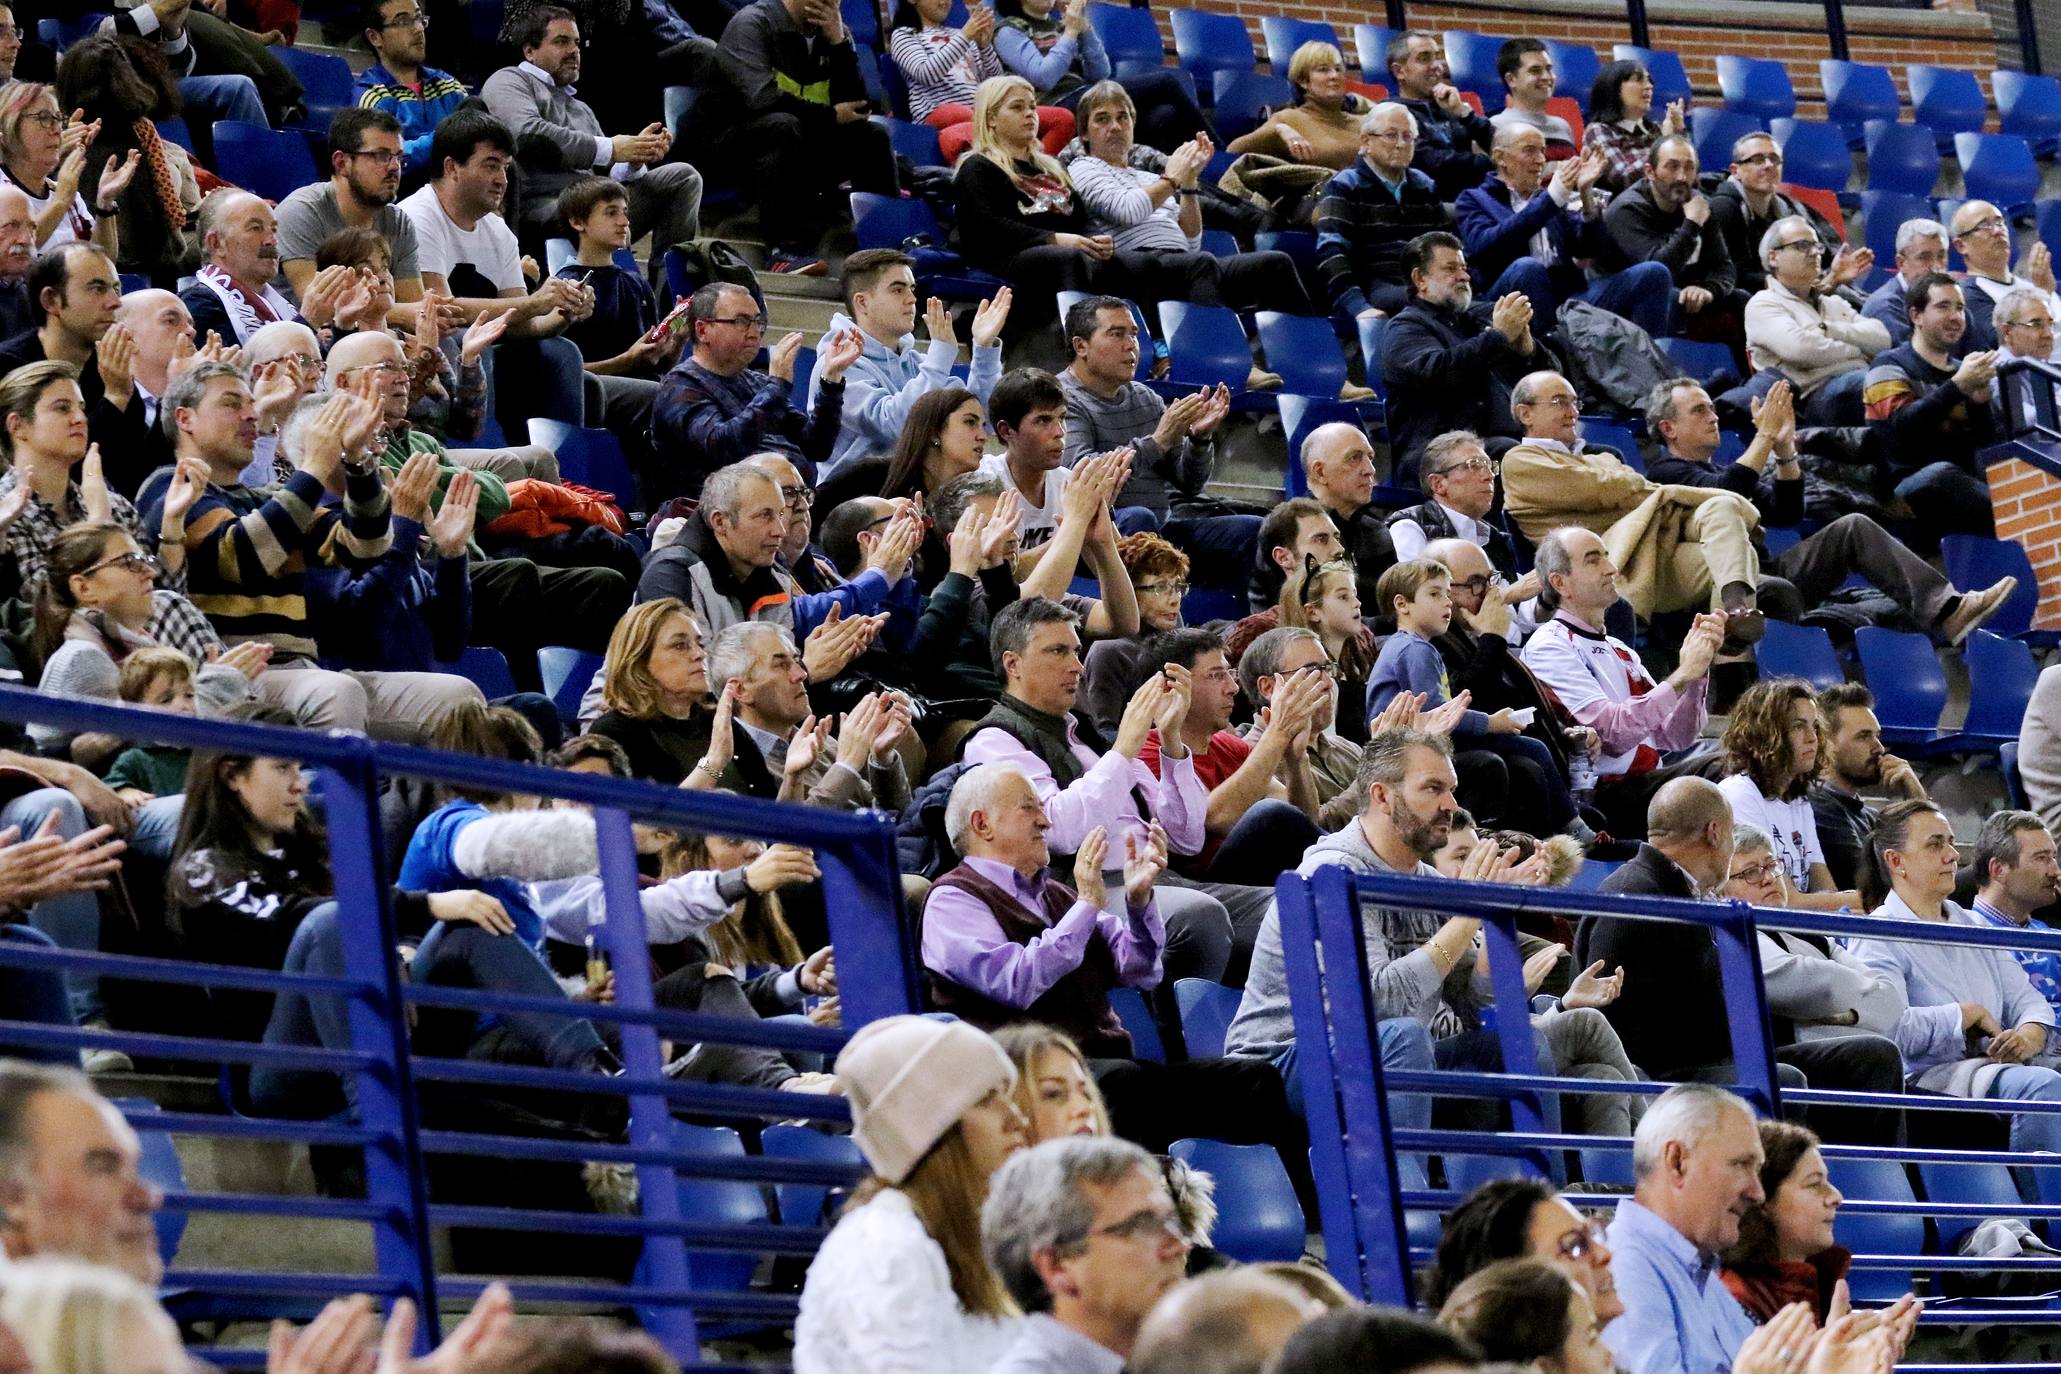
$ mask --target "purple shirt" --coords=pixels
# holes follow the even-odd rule
[[[1030,779],[1052,826],[1046,838],[1056,853],[1076,853],[1090,831],[1099,826],[1106,828],[1111,862],[1121,868],[1129,836],[1147,839],[1149,818],[1140,817],[1132,789],[1142,790],[1167,833],[1171,853],[1189,857],[1203,849],[1208,793],[1196,774],[1192,752],[1179,759],[1163,758],[1158,776],[1144,763],[1113,751],[1099,756],[1079,739],[1076,722],[1067,718],[1068,746],[1087,771],[1062,790],[1046,765],[1005,730],[991,727],[977,731],[969,740],[962,755],[969,764],[1006,763],[1019,767]]]
[[[1056,925],[1022,945],[1007,938],[986,903],[970,892],[952,886],[934,887],[925,903],[920,950],[925,968],[1003,1005],[1025,1009],[1080,966],[1094,931],[1100,929],[1124,985],[1150,989],[1160,982],[1164,926],[1153,900],[1119,918],[1077,899]],[[1041,913],[1045,869],[1026,879],[1011,867],[993,859],[967,858],[965,864],[1009,893],[1029,911]]]

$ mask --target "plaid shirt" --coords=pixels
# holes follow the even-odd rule
[[[153,592],[153,612],[144,632],[159,644],[180,651],[198,667],[206,665],[223,647],[223,642],[203,613],[181,593],[160,589]]]
[[[1660,126],[1652,120],[1645,120],[1633,131],[1615,124],[1591,123],[1584,128],[1583,152],[1599,148],[1605,156],[1606,170],[1598,184],[1614,195],[1645,178],[1647,151],[1661,134]]]
[[[6,531],[6,550],[14,556],[25,596],[32,601],[42,585],[49,553],[62,531],[88,519],[79,485],[73,481],[67,488],[65,508],[62,512],[32,493],[23,512]],[[140,548],[155,553],[158,543],[156,531],[146,529],[133,503],[119,493],[109,492],[110,518],[129,532]],[[175,573],[159,572],[158,586],[171,591],[183,592],[185,584],[184,565]],[[0,499],[11,493],[22,479],[20,468],[11,468],[0,476]]]

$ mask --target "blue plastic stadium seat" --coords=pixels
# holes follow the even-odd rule
[[[1918,196],[1929,195],[1938,179],[1940,159],[1937,141],[1926,129],[1884,121],[1871,121],[1866,127],[1865,138],[1868,164],[1866,185],[1869,190],[1883,190]]]
[[[1243,593],[1226,588],[1196,587],[1184,595],[1181,606],[1182,623],[1191,626],[1201,626],[1216,621],[1234,622],[1243,618],[1249,609],[1244,600]]]
[[[1702,107],[1689,111],[1690,134],[1697,151],[1699,165],[1704,168],[1719,169],[1729,166],[1733,144],[1748,133],[1767,132],[1766,122],[1763,118],[1734,111],[1728,108]]]
[[[1878,267],[1892,268],[1895,260],[1895,237],[1900,226],[1911,219],[1932,217],[1935,208],[1921,196],[1901,192],[1870,189],[1862,194],[1863,234],[1865,245],[1874,251]]]
[[[765,1198],[757,1184],[738,1180],[677,1174],[680,1219],[706,1225],[749,1225],[769,1222]],[[690,1281],[698,1287],[734,1291],[748,1289],[759,1258],[750,1252],[731,1250],[689,1251],[687,1258]],[[671,1124],[673,1149],[696,1154],[743,1159],[745,1152],[739,1134],[731,1127],[696,1125],[675,1120]]]
[[[1589,447],[1606,447],[1617,451],[1628,466],[1643,474],[1645,470],[1644,456],[1637,436],[1629,427],[1607,420],[1584,416],[1580,420],[1583,443]]]
[[[1169,346],[1170,367],[1167,380],[1177,386],[1227,386],[1234,392],[1242,392],[1253,364],[1250,346],[1236,312],[1226,307],[1167,301],[1160,304],[1161,331]]]
[[[878,11],[873,0],[841,0],[840,13],[847,31],[857,45],[878,50],[882,46]]]
[[[192,133],[183,116],[173,115],[155,121],[160,137],[165,141],[175,144],[191,154],[194,150]]]
[[[1654,83],[1653,110],[1657,116],[1672,101],[1693,99],[1693,91],[1680,56],[1673,51],[1645,48],[1630,44],[1617,44],[1612,48],[1615,59],[1636,61],[1645,66]]]
[[[512,673],[508,661],[500,650],[484,646],[468,646],[455,661],[436,665],[440,671],[456,674],[474,683],[490,701],[517,694],[521,690]]]
[[[940,151],[939,130],[928,124],[887,117],[875,117],[875,122],[881,123],[888,129],[894,153],[909,159],[912,165],[920,167],[941,167],[945,165]]]
[[[1601,61],[1595,49],[1586,45],[1564,43],[1549,39],[1544,41],[1556,73],[1555,96],[1573,99],[1585,116],[1590,95],[1601,67]]]
[[[144,1181],[165,1193],[178,1194],[186,1191],[187,1181],[172,1135],[162,1129],[153,1129],[147,1120],[132,1122],[137,1130],[141,1147],[138,1172]],[[187,1225],[187,1213],[178,1209],[162,1208],[156,1214],[155,1225],[162,1262],[169,1267],[172,1263]],[[124,1113],[147,1117],[163,1110],[155,1101],[139,1098],[116,1098],[110,1103]]]
[[[1969,706],[1961,731],[1968,744],[1990,747],[2018,739],[2039,669],[2029,645],[1978,629],[1963,644],[1962,653],[1970,677]]]
[[[1140,335],[1139,360],[1135,374],[1136,381],[1150,380],[1155,351],[1154,334],[1139,305],[1126,301]],[[1061,291],[1056,295],[1057,313],[1062,331],[1066,315],[1073,306],[1087,297],[1087,292]]]
[[[269,50],[286,64],[302,84],[306,112],[297,127],[325,133],[335,113],[356,106],[355,78],[348,63],[343,58],[292,46],[277,46]]]
[[[1254,251],[1278,251],[1286,253],[1293,259],[1299,273],[1306,282],[1314,281],[1317,261],[1316,234],[1306,230],[1286,230],[1282,231],[1264,231],[1254,235]]]
[[[569,725],[577,724],[579,703],[603,666],[603,656],[564,646],[545,646],[538,651],[538,665],[544,691],[552,700],[561,719]]]
[[[1217,228],[1206,228],[1201,232],[1200,241],[1201,251],[1219,257],[1234,255],[1241,251],[1234,235],[1228,230]]]
[[[1144,996],[1136,988],[1118,987],[1108,993],[1109,1003],[1132,1038],[1134,1058],[1150,1062],[1166,1064],[1168,1055],[1149,1006]]]
[[[1212,73],[1219,71],[1250,73],[1257,67],[1258,59],[1243,20],[1234,16],[1197,10],[1171,10],[1171,25],[1179,64],[1192,75],[1200,86],[1208,89]]]
[[[975,300],[989,297],[1003,283],[1000,278],[966,265],[961,256],[945,247],[946,237],[926,203],[919,198],[889,197],[867,192],[851,192],[850,199],[856,237],[859,248],[899,248],[916,258],[915,275],[925,292],[954,300]]]
[[[1113,64],[1129,62],[1156,67],[1164,64],[1164,46],[1152,11],[1148,9],[1095,1],[1087,6],[1088,19]]]
[[[1447,1187],[1452,1191],[1466,1195],[1486,1183],[1499,1180],[1538,1177],[1538,1170],[1528,1160],[1515,1156],[1445,1152],[1441,1156],[1445,1170]]]
[[[852,1166],[861,1178],[867,1171],[862,1153],[850,1136],[829,1134],[800,1125],[776,1124],[763,1128],[760,1145],[762,1156],[773,1159],[841,1164]],[[815,1183],[780,1183],[773,1186],[782,1226],[813,1226],[827,1224],[833,1219],[833,1195],[850,1191]]]
[[[1852,174],[1851,156],[1843,130],[1829,122],[1785,118],[1772,121],[1771,131],[1784,159],[1784,180],[1792,185],[1838,193],[1845,191]]]
[[[2008,1169],[2000,1164],[1962,1164],[1921,1162],[1916,1166],[1935,1220],[1938,1254],[1955,1255],[1964,1236],[1986,1218],[1979,1216],[1951,1216],[1942,1210],[1954,1204],[2020,1205],[2022,1200]]]
[[[226,120],[213,123],[216,169],[223,178],[270,201],[281,201],[295,190],[318,180],[318,173],[306,139],[301,133],[274,130],[265,126]]]
[[[2000,132],[2025,138],[2039,156],[2052,155],[2061,144],[2061,82],[2051,76],[2030,74],[2006,69],[1997,69],[1991,73],[1993,91],[2000,119]]]
[[[1976,76],[1968,71],[1914,63],[1905,69],[1915,124],[1930,130],[1936,135],[1942,148],[1948,147],[1951,136],[1958,133],[1982,131],[1987,119],[1987,104]]]
[[[1394,80],[1388,68],[1387,52],[1389,44],[1403,31],[1369,23],[1361,23],[1354,26],[1354,45],[1362,75],[1365,80],[1394,89]]]
[[[1960,591],[1983,589],[2008,575],[2019,579],[2016,588],[1983,628],[2005,637],[2020,638],[2041,647],[2053,644],[2055,632],[2032,630],[2032,619],[2039,601],[2038,581],[2022,543],[1972,535],[1945,535],[1941,541],[1942,558],[1950,581]]]
[[[1759,677],[1764,680],[1779,678],[1799,678],[1821,691],[1844,682],[1846,678],[1830,635],[1821,628],[1768,619],[1764,636],[1756,650]]]
[[[1715,60],[1720,86],[1726,109],[1765,120],[1793,117],[1796,109],[1796,96],[1785,65],[1780,61],[1720,54]]]
[[[2008,804],[2015,809],[2031,809],[2031,802],[2025,787],[2019,764],[2019,743],[2015,740],[2005,742],[1998,748],[1999,765],[2006,788]]]
[[[1821,59],[1819,66],[1828,119],[1845,129],[1851,147],[1862,147],[1866,124],[1878,120],[1896,122],[1901,112],[1901,100],[1889,71],[1883,66],[1832,59]]]
[[[1884,742],[1925,750],[1939,741],[1938,723],[1947,701],[1947,684],[1931,640],[1923,634],[1894,631],[1868,625],[1855,632],[1855,641],[1865,680],[1874,695]]]
[[[37,37],[45,44],[60,52],[97,31],[103,21],[111,16],[105,12],[89,12],[74,19],[46,18],[38,20]]]
[[[1183,978],[1175,983],[1175,997],[1188,1054],[1192,1058],[1218,1058],[1223,1055],[1226,1032],[1237,1012],[1242,993],[1207,979]]]
[[[1169,1154],[1214,1177],[1219,1214],[1212,1236],[1213,1247],[1241,1263],[1294,1262],[1302,1256],[1306,1232],[1305,1220],[1285,1167],[1273,1147],[1264,1145],[1237,1145],[1208,1140],[1186,1139],[1171,1143]]]
[[[1888,1215],[1859,1212],[1850,1205],[1842,1207],[1835,1223],[1835,1239],[1854,1254],[1917,1255],[1924,1254],[1925,1228],[1923,1217],[1911,1214]],[[1916,1200],[1905,1166],[1898,1161],[1833,1158],[1826,1160],[1830,1180],[1850,1204],[1857,1202],[1911,1203]],[[1857,1303],[1891,1302],[1913,1287],[1910,1270],[1856,1269],[1848,1273],[1849,1288]]]
[[[1700,383],[1708,384],[1710,380],[1727,371],[1736,373],[1737,365],[1729,349],[1723,344],[1669,336],[1656,340],[1661,347],[1686,374]]]
[[[1289,18],[1270,14],[1261,19],[1262,31],[1269,64],[1274,73],[1286,78],[1293,53],[1305,43],[1322,42],[1344,51],[1338,33],[1329,22]]]
[[[1599,890],[1604,881],[1620,867],[1620,863],[1590,858],[1585,860],[1566,885],[1566,890],[1572,892],[1590,892]]]
[[[2031,204],[2040,187],[2041,172],[2026,141],[2016,135],[1963,132],[1954,136],[1954,147],[1963,172],[1968,197],[1991,201],[2008,215]]]
[[[551,449],[558,459],[562,479],[611,494],[626,514],[641,508],[638,485],[616,434],[604,428],[584,428],[537,416],[529,421],[530,442]],[[797,363],[797,379],[802,375]]]
[[[1497,59],[1503,40],[1500,36],[1456,29],[1443,32],[1444,49],[1453,84],[1464,91],[1470,91],[1480,96],[1485,114],[1501,110],[1505,100],[1505,89],[1497,68]]]
[[[1212,75],[1214,121],[1220,138],[1226,143],[1243,136],[1264,123],[1276,111],[1294,104],[1294,91],[1284,76],[1250,71],[1236,72],[1219,68]]]
[[[1269,369],[1284,377],[1284,389],[1315,397],[1336,397],[1347,380],[1346,364],[1329,318],[1297,315],[1262,310],[1255,315],[1259,339]]]
[[[1308,494],[1307,480],[1300,459],[1302,445],[1309,433],[1323,425],[1331,423],[1361,424],[1361,418],[1355,405],[1330,397],[1307,396],[1284,391],[1275,397],[1288,453],[1284,483],[1286,495],[1291,498]]]

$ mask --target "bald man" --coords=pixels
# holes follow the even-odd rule
[[[1969,332],[1994,338],[1993,307],[2012,289],[2026,287],[2042,292],[2050,314],[2061,319],[2061,296],[2056,296],[2056,280],[2048,248],[2036,239],[2026,250],[2015,273],[2011,265],[2013,243],[2009,219],[1988,201],[1970,200],[1962,204],[1951,219],[1952,247],[1964,257],[1967,267],[1962,282]]]
[[[1370,615],[1378,600],[1374,592],[1381,574],[1397,562],[1396,550],[1385,520],[1386,512],[1371,501],[1377,475],[1373,449],[1364,431],[1356,424],[1335,421],[1318,427],[1306,436],[1299,456],[1311,497],[1323,505],[1337,529],[1344,552],[1354,561],[1361,605]]]
[[[1261,1374],[1298,1328],[1324,1308],[1287,1282],[1250,1268],[1217,1271],[1177,1286],[1161,1300],[1142,1324],[1127,1368],[1130,1374]]]

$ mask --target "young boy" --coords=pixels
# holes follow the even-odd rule
[[[118,691],[123,702],[197,715],[193,667],[183,653],[167,647],[148,647],[131,652],[120,664]],[[115,759],[105,778],[106,784],[131,804],[184,793],[189,750],[175,746],[139,743],[124,750]]]
[[[1449,630],[1452,612],[1450,571],[1440,562],[1424,559],[1402,561],[1384,572],[1376,585],[1379,603],[1393,612],[1398,629],[1382,643],[1369,683],[1367,709],[1370,719],[1402,691],[1425,694],[1425,709],[1436,708],[1452,696],[1445,663],[1431,640]],[[1524,728],[1506,707],[1492,715],[1469,709],[1453,732],[1460,735],[1517,734]]]
[[[630,246],[631,223],[626,193],[620,184],[605,177],[587,177],[573,183],[561,193],[558,209],[576,237],[576,256],[555,274],[588,286],[594,291],[594,313],[567,326],[562,334],[579,348],[588,371],[601,375],[659,378],[675,359],[688,331],[676,330],[665,340],[652,341],[649,334],[659,321],[657,302],[649,284],[634,270],[625,270],[614,261],[614,253]]]

